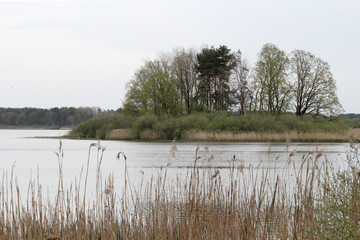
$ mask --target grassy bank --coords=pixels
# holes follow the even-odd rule
[[[322,117],[305,116],[301,118],[293,115],[282,115],[278,116],[262,114],[252,114],[244,116],[235,116],[225,112],[220,112],[209,114],[195,114],[178,117],[158,117],[154,115],[145,115],[138,117],[130,117],[120,116],[109,118],[99,118],[90,120],[81,124],[70,133],[73,137],[120,139],[157,140],[170,140],[174,139],[185,140],[234,141],[285,141],[289,139],[308,141],[346,141],[354,133],[355,139],[357,132],[349,132],[350,127],[344,119],[340,118],[335,118],[329,119]]]
[[[114,179],[111,175],[103,180],[101,173],[101,165],[104,149],[98,144],[90,144],[89,151],[93,148],[97,149],[96,193],[92,193],[95,197],[93,201],[86,201],[88,168],[84,168],[84,178],[80,178],[71,186],[64,186],[62,167],[63,157],[61,145],[57,153],[59,157],[59,176],[58,193],[54,199],[44,200],[42,186],[34,180],[29,182],[29,189],[27,193],[19,192],[15,175],[5,173],[0,188],[1,197],[0,202],[0,239],[7,239],[226,239],[356,239],[360,238],[359,225],[360,220],[359,155],[358,148],[354,147],[350,148],[348,154],[348,168],[344,171],[333,170],[321,152],[311,152],[303,155],[301,165],[296,168],[293,159],[296,151],[287,154],[287,164],[278,171],[257,168],[250,165],[246,166],[234,156],[229,162],[228,173],[220,174],[218,169],[212,167],[211,162],[217,159],[207,159],[209,167],[205,169],[198,169],[197,162],[202,157],[197,155],[199,148],[194,151],[194,163],[185,176],[179,176],[169,182],[166,168],[162,169],[150,182],[145,182],[138,187],[132,186],[126,164],[127,160],[123,152],[118,154],[118,160],[124,162],[124,188],[120,195],[114,187]]]

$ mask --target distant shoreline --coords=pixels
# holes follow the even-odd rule
[[[57,126],[20,126],[4,125],[0,125],[0,130],[72,130],[72,128],[70,127],[60,127],[60,128]]]

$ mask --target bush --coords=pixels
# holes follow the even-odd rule
[[[153,129],[154,132],[157,138],[171,140],[175,138],[176,137],[180,137],[175,135],[176,129],[176,120],[173,118],[165,118],[160,121],[158,121],[154,124]],[[178,131],[177,134],[179,134]]]
[[[158,117],[155,115],[149,114],[147,114],[137,118],[133,126],[133,132],[134,132],[136,137],[139,138],[140,138],[141,131],[142,132],[149,129],[152,130],[154,125],[155,125],[158,120]]]
[[[185,131],[194,129],[195,130],[204,130],[208,129],[208,124],[209,126],[210,121],[205,115],[201,114],[190,114],[192,115],[185,116],[177,119],[177,127],[180,132],[184,132]]]
[[[216,132],[217,131],[231,131],[235,132],[239,131],[240,128],[239,128],[241,124],[239,120],[240,120],[239,117],[230,116],[226,115],[219,115],[212,119],[209,130]]]
[[[71,135],[76,136],[90,138],[98,138],[97,133],[99,129],[104,127],[107,123],[107,119],[103,118],[93,118],[78,125],[71,133]]]
[[[120,128],[132,128],[132,126],[134,122],[134,118],[132,117],[124,117],[121,115],[117,115],[119,116],[102,117],[94,118],[86,121],[78,125],[75,129],[71,131],[70,135],[73,136],[91,138],[104,139],[109,131],[113,129]]]

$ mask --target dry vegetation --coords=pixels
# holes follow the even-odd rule
[[[352,138],[356,140],[360,139],[360,129],[351,129],[342,133],[320,132],[296,132],[274,133],[267,133],[245,132],[240,133],[220,132],[196,131],[190,131],[184,134],[183,138],[184,140],[199,141],[203,140],[210,141],[269,141],[280,141],[284,142],[289,139],[293,141],[338,141],[347,141]]]
[[[120,161],[125,161],[125,169],[124,188],[119,195],[114,187],[114,179],[111,175],[104,180],[101,176],[101,166],[103,149],[99,143],[90,145],[89,152],[93,148],[97,148],[96,198],[92,201],[87,201],[86,189],[89,162],[87,166],[84,181],[77,181],[67,189],[63,186],[62,171],[63,154],[61,144],[58,152],[59,166],[59,178],[58,193],[54,201],[44,201],[41,185],[35,181],[30,181],[25,203],[14,176],[4,174],[0,191],[0,239],[219,239],[356,239],[360,238],[359,225],[360,218],[359,159],[357,147],[351,147],[348,152],[349,168],[343,172],[332,170],[321,152],[311,152],[303,156],[301,166],[295,166],[293,159],[295,151],[289,153],[286,167],[282,171],[260,170],[253,166],[246,166],[234,156],[229,162],[228,174],[220,173],[218,169],[211,167],[212,158],[208,159],[210,167],[205,169],[196,167],[200,158],[196,149],[193,167],[189,169],[185,177],[169,181],[166,167],[151,180],[136,188],[132,187],[127,170],[125,154],[121,152],[117,156]]]
[[[359,141],[360,137],[360,129],[351,129],[340,133],[322,132],[296,132],[274,133],[239,132],[241,133],[235,132],[220,132],[198,131],[188,131],[183,134],[181,140],[190,141],[252,141],[256,142],[267,141],[277,141],[286,142],[287,140],[298,141],[315,141],[322,142],[320,141],[335,142],[348,142],[350,138],[355,141]],[[130,129],[113,129],[107,134],[106,139],[118,139],[125,140],[134,139],[135,137]],[[159,138],[149,130],[141,132],[139,139],[155,140]]]

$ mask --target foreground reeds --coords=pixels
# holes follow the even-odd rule
[[[311,152],[303,156],[300,166],[293,161],[296,151],[287,154],[287,166],[281,166],[280,171],[262,170],[254,166],[246,166],[234,156],[229,162],[229,168],[225,170],[212,167],[212,162],[217,159],[208,158],[208,168],[199,168],[197,162],[203,160],[198,154],[199,147],[195,150],[194,165],[187,172],[186,176],[168,176],[168,169],[164,168],[148,182],[143,182],[137,187],[132,186],[128,171],[124,153],[120,152],[117,157],[120,161],[124,161],[123,191],[116,191],[113,175],[103,179],[101,175],[101,165],[104,149],[99,143],[89,146],[89,160],[92,147],[97,149],[96,193],[94,199],[87,198],[88,161],[86,166],[84,180],[81,176],[70,186],[63,186],[62,168],[63,156],[61,143],[58,151],[59,171],[58,192],[54,200],[44,200],[41,183],[34,180],[30,181],[27,194],[20,192],[15,176],[11,173],[3,175],[0,193],[0,239],[356,239],[360,237],[359,226],[360,218],[359,159],[358,148],[352,146],[348,152],[349,167],[344,171],[333,170],[321,152]]]

